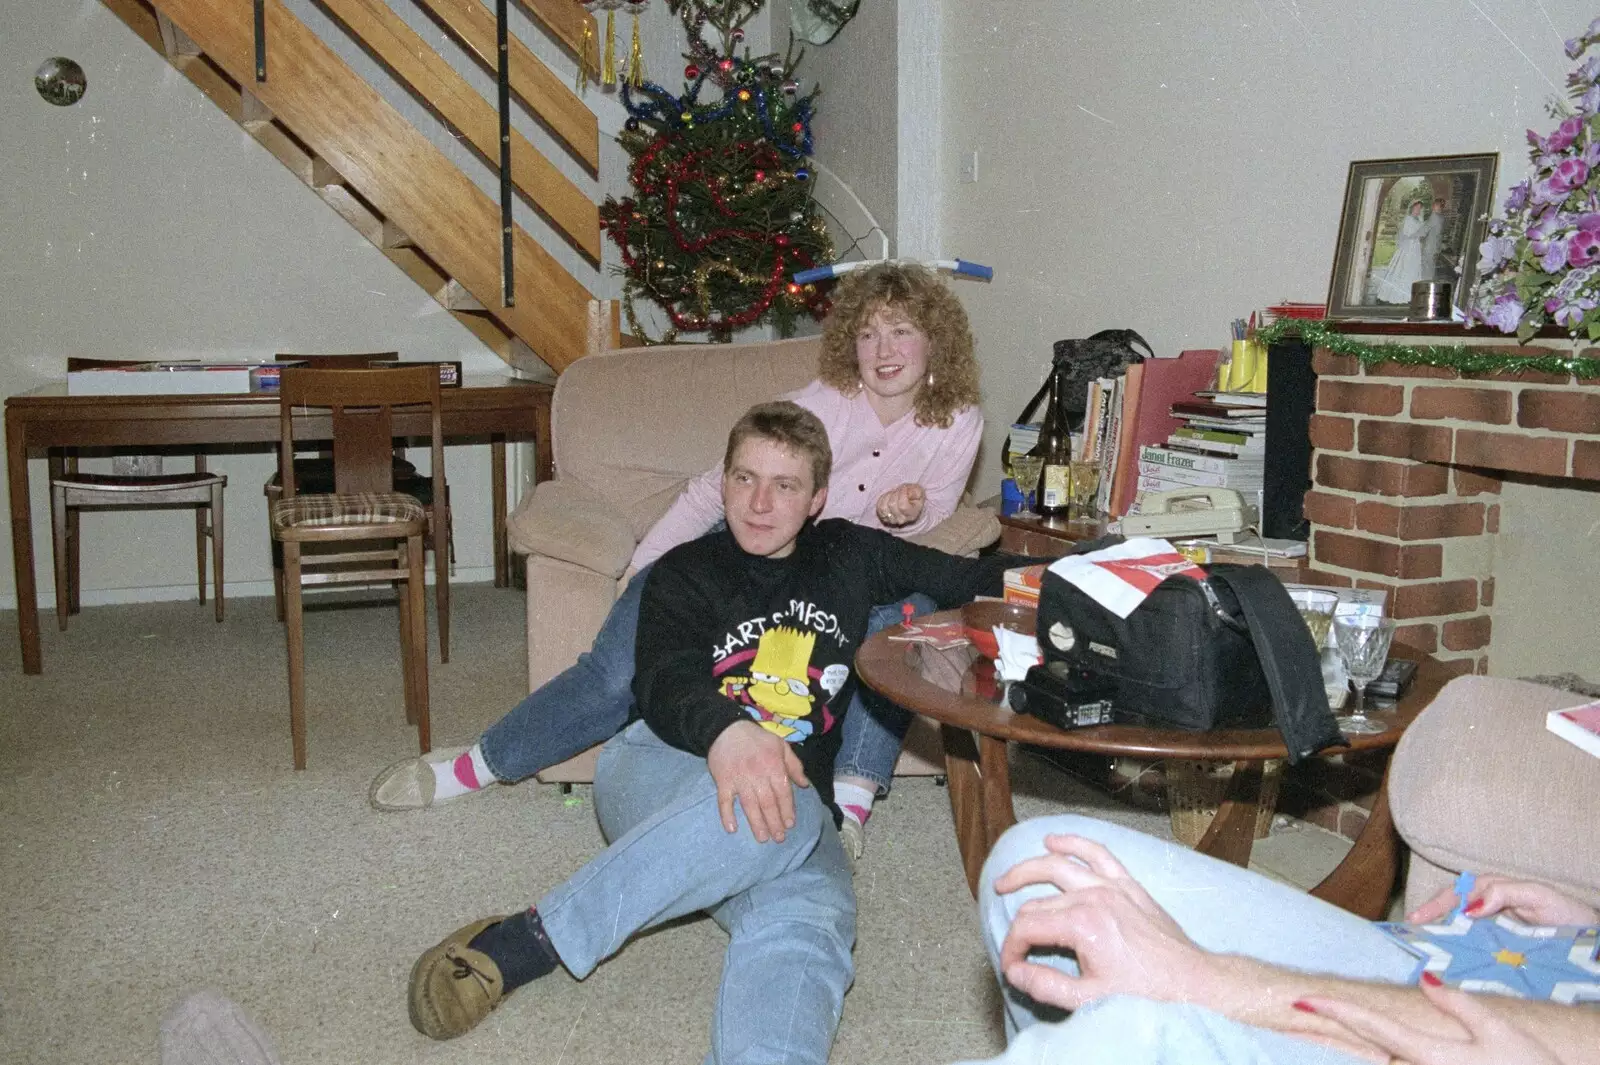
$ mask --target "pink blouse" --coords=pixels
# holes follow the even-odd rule
[[[938,525],[955,510],[968,479],[983,429],[983,416],[977,407],[967,407],[956,413],[949,429],[917,425],[914,411],[884,427],[862,391],[851,398],[820,382],[783,396],[814,412],[825,425],[834,456],[828,499],[819,518],[843,518],[871,528],[887,528],[877,519],[876,502],[886,492],[907,482],[923,486],[927,502],[917,522],[886,530],[901,536],[922,533]],[[721,464],[690,481],[666,513],[643,538],[631,560],[633,570],[641,569],[671,548],[706,533],[724,516],[721,495]]]

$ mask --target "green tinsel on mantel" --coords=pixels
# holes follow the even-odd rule
[[[1268,345],[1286,336],[1298,336],[1313,347],[1356,358],[1366,366],[1380,363],[1447,368],[1463,373],[1523,372],[1536,371],[1585,379],[1600,378],[1600,359],[1563,356],[1553,352],[1548,355],[1498,354],[1491,350],[1460,345],[1427,345],[1419,347],[1393,343],[1375,344],[1351,337],[1316,320],[1300,319],[1281,319],[1257,332],[1257,340]]]

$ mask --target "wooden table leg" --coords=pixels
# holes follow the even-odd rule
[[[494,567],[494,587],[500,588],[509,586],[509,573],[508,536],[506,527],[507,505],[506,474],[506,444],[504,436],[497,434],[491,437],[491,497]]]
[[[6,419],[6,454],[18,626],[23,671],[26,675],[42,673],[37,594],[35,580],[29,473],[22,423],[8,413]]]
[[[1255,826],[1260,805],[1263,762],[1235,762],[1227,791],[1207,831],[1196,846],[1197,851],[1242,867],[1248,866],[1254,839]]]
[[[1399,869],[1402,842],[1394,826],[1387,801],[1388,769],[1365,825],[1345,858],[1310,894],[1370,920],[1380,920],[1385,918]]]
[[[983,865],[999,836],[1016,823],[1011,791],[1007,744],[1004,740],[972,733],[949,725],[942,725],[947,781],[958,847],[971,892],[976,898]]]
[[[948,789],[957,842],[970,890],[976,897],[982,865],[986,857],[988,841],[985,832],[978,753],[971,732],[949,725],[941,725]]]

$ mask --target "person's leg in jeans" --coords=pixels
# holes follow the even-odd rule
[[[1200,1007],[1114,995],[1077,1010],[1069,1021],[1031,1025],[1010,1042],[1006,1051],[987,1065],[1040,1065],[1044,1063],[1069,1063],[1073,1065],[1360,1065],[1364,1060],[1324,1046],[1269,1030],[1244,1025]]]
[[[374,808],[389,812],[427,807],[466,794],[473,794],[496,782],[515,782],[563,761],[615,735],[625,724],[633,702],[634,653],[641,597],[648,566],[629,581],[606,618],[589,651],[580,655],[576,663],[531,693],[481,735],[476,745],[463,752],[409,758],[387,768],[374,780],[369,797]]]
[[[1045,854],[1044,837],[1050,834],[1075,834],[1103,844],[1198,946],[1213,952],[1242,954],[1273,965],[1360,980],[1402,983],[1414,972],[1415,959],[1370,922],[1294,888],[1178,844],[1076,814],[1033,818],[1009,829],[996,844],[983,868],[978,903],[987,948],[997,974],[1000,949],[1017,909],[1029,899],[1058,893],[1054,885],[1033,885],[1004,896],[993,891],[994,880],[1025,859]],[[1037,1003],[1003,984],[1008,1035],[1042,1020],[1059,1020],[1063,1011]],[[1039,960],[1076,974],[1076,965],[1068,956],[1041,956]]]
[[[835,799],[844,817],[841,832],[847,852],[856,859],[864,852],[864,829],[876,799],[888,793],[896,760],[914,715],[859,684],[841,726],[841,745],[835,761]],[[900,602],[874,607],[869,617],[868,636],[904,621],[903,603],[912,605],[914,617],[933,612],[936,604],[926,595],[915,594]]]
[[[713,1033],[713,1061],[825,1062],[853,970],[854,894],[831,814],[812,789],[795,789],[795,823],[782,842],[757,843],[740,809],[737,833],[722,829],[715,786],[703,760],[666,745],[638,721],[606,745],[597,767],[594,804],[610,846],[525,913],[505,920],[508,936],[471,924],[424,956],[413,976],[413,1001],[422,996],[432,1017],[456,1010],[454,1001],[439,1010],[437,1000],[475,994],[476,983],[452,978],[455,966],[480,975],[488,987],[518,985],[510,974],[524,967],[525,955],[549,948],[575,977],[583,979],[638,931],[707,909],[732,935]],[[499,1003],[502,992],[492,991],[470,1009],[473,1024]],[[467,950],[440,950],[473,929]]]

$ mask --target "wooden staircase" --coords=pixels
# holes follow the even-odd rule
[[[543,376],[560,372],[592,347],[591,293],[521,227],[513,228],[515,306],[502,307],[500,206],[277,0],[266,0],[267,80],[255,82],[252,4],[194,0],[101,0],[109,8],[507,364]],[[381,0],[322,0],[320,5],[495,169],[499,158],[497,116],[493,107]],[[600,260],[599,212],[592,200],[516,130],[512,131],[510,180],[516,192],[592,265]],[[510,46],[510,88],[562,146],[593,175],[600,165],[598,125],[592,111],[514,37]],[[492,72],[496,53],[494,13],[480,0],[414,0]],[[575,56],[589,16],[572,0],[522,0],[526,9]]]

